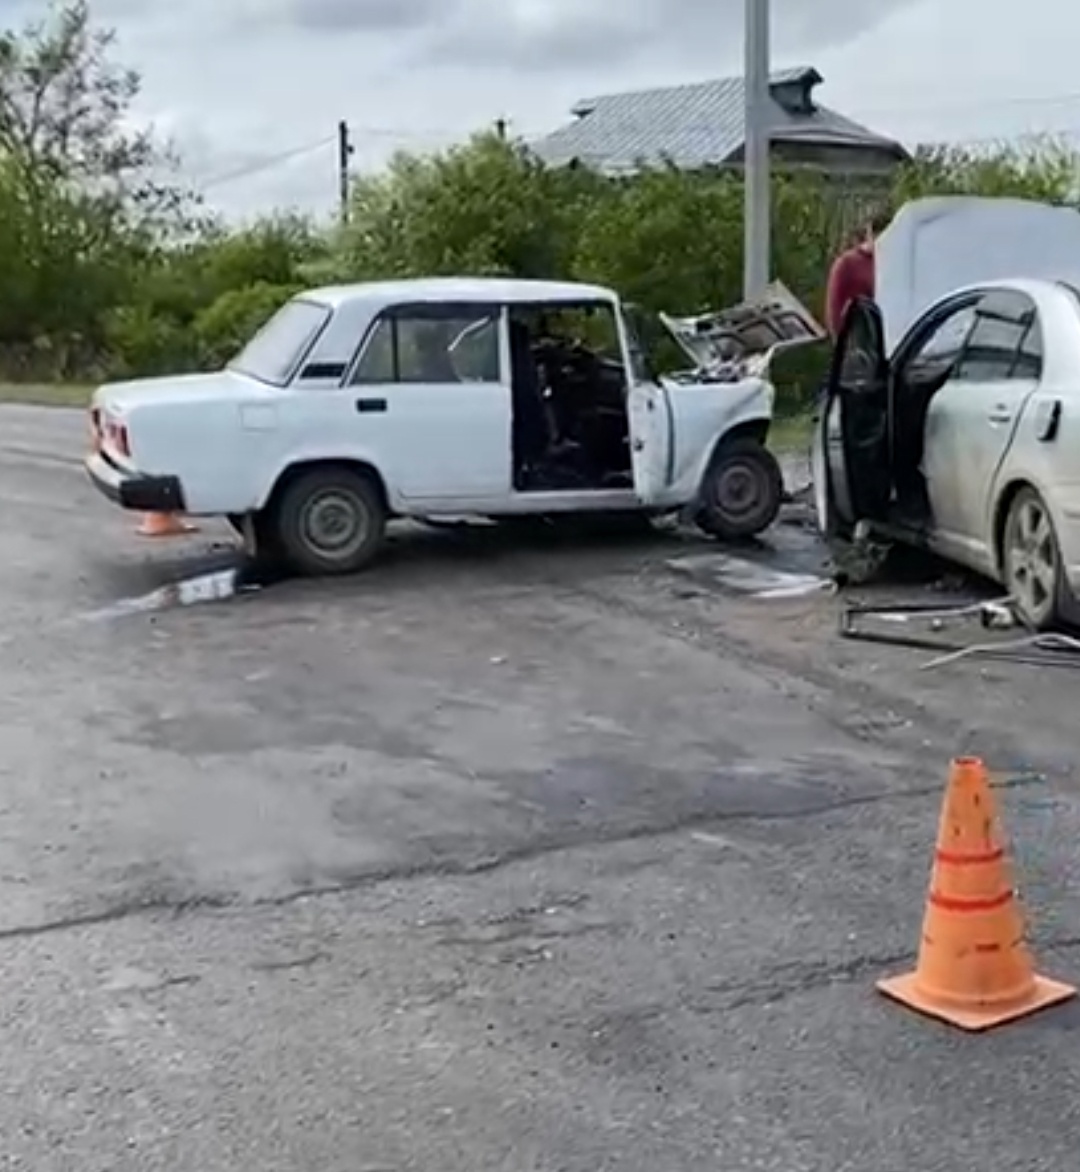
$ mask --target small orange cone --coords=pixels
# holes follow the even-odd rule
[[[910,1008],[968,1031],[981,1031],[1014,1020],[1074,997],[1075,988],[1037,976],[1024,937],[1024,920],[1015,896],[1010,864],[1006,858],[998,826],[995,802],[983,762],[972,757],[953,762],[944,802],[916,969],[911,973],[878,982],[878,991]]]
[[[147,512],[142,514],[142,519],[136,531],[139,536],[156,538],[178,536],[197,531],[197,527],[186,521],[178,514],[170,513]]]

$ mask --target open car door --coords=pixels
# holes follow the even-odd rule
[[[873,302],[860,300],[847,313],[834,353],[812,451],[812,471],[818,524],[825,537],[851,538],[859,521],[884,520],[892,493],[889,436],[889,365],[886,358],[884,327],[881,312]]]
[[[672,435],[672,417],[667,391],[659,384],[641,380],[633,382],[628,397],[628,417],[634,490],[637,497],[645,505],[658,505],[671,479]]]

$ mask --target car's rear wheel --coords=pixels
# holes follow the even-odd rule
[[[323,467],[310,470],[295,477],[283,488],[273,515],[275,543],[285,561],[297,572],[310,576],[340,575],[356,572],[371,562],[381,550],[385,535],[387,512],[380,487],[373,476],[349,468]]]
[[[753,536],[765,530],[775,521],[780,509],[784,493],[782,472],[776,459],[758,440],[738,439],[721,444],[712,458],[701,487],[701,501],[696,521],[703,530],[716,538],[730,540]]]
[[[1023,487],[1016,495],[1010,505],[1004,528],[1002,559],[1004,583],[1021,618],[1036,631],[1045,631],[1057,626],[1063,617],[1065,590],[1060,550],[1050,513],[1041,496],[1033,488]]]

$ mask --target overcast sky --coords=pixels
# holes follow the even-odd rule
[[[333,136],[340,117],[352,125],[358,170],[376,168],[395,149],[437,147],[503,115],[517,134],[536,135],[568,119],[568,108],[580,97],[632,88],[701,80],[741,70],[742,0],[342,0],[97,0],[93,10],[119,33],[118,54],[144,75],[140,111],[179,143],[190,180],[205,182],[207,201],[234,215],[290,204],[319,212],[333,206],[336,188]],[[777,0],[773,0],[773,65],[812,64],[826,77],[818,98],[879,131],[905,139],[977,139],[1042,130],[1080,130],[1080,81],[1075,66],[1080,34],[1080,5],[1073,0]],[[0,0],[5,25],[45,9],[42,0]],[[269,166],[270,160],[294,149],[297,155]]]

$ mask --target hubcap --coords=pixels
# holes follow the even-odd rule
[[[1057,577],[1057,562],[1054,538],[1049,516],[1040,501],[1025,501],[1018,512],[1016,522],[1012,529],[1009,556],[1012,589],[1021,608],[1030,616],[1042,615],[1053,603]]]
[[[715,480],[714,489],[714,499],[718,508],[728,516],[741,517],[756,510],[760,505],[763,493],[762,478],[753,466],[742,463],[733,463],[723,468]]]
[[[353,494],[337,489],[317,493],[306,505],[301,520],[303,535],[306,542],[322,556],[343,559],[352,555],[362,546],[367,537],[368,527],[366,510]]]

